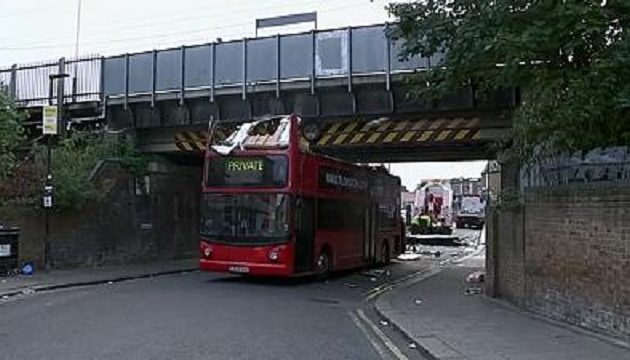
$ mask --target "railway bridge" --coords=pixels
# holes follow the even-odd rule
[[[318,151],[357,162],[385,162],[486,159],[495,157],[493,143],[509,137],[511,126],[511,110],[519,103],[516,89],[481,95],[474,87],[465,87],[434,102],[408,97],[409,75],[441,66],[445,55],[440,53],[427,57],[399,58],[401,43],[388,37],[385,25],[372,25],[218,42],[111,56],[66,60],[30,65],[16,65],[0,70],[0,83],[30,115],[27,124],[38,135],[43,105],[56,104],[58,87],[50,77],[56,74],[67,74],[64,80],[64,112],[67,127],[105,127],[111,130],[128,130],[134,132],[140,149],[148,153],[163,154],[180,158],[193,157],[203,151],[208,121],[239,121],[279,114],[298,113],[319,136],[311,139],[311,146]]]

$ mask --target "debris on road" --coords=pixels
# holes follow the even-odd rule
[[[3,297],[2,295],[2,299],[7,299],[10,297],[8,295],[4,295]]]
[[[35,290],[28,288],[26,289],[24,289],[21,291],[23,295],[30,295],[35,293]]]
[[[470,287],[466,289],[465,294],[468,295],[474,295],[481,294],[482,292],[482,288],[480,287]]]
[[[468,275],[466,279],[466,282],[471,283],[480,283],[484,282],[485,278],[485,272],[480,270],[481,271],[476,271]]]
[[[381,320],[380,323],[382,326],[388,326],[389,324],[387,321],[383,320]]]
[[[412,253],[406,253],[398,256],[398,260],[407,261],[411,261],[418,260],[422,257],[418,254]]]
[[[424,302],[423,301],[419,299],[415,299],[414,301],[415,305],[420,305]]]
[[[413,343],[410,343],[408,347],[411,349],[416,349],[417,347],[417,345],[416,344],[412,342]]]
[[[357,288],[358,286],[357,284],[351,283],[344,283],[344,287],[345,286],[349,288]]]
[[[373,270],[366,271],[362,273],[362,275],[370,277],[379,277],[385,273],[385,270],[379,269],[371,269]]]

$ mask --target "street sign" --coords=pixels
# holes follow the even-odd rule
[[[42,125],[43,135],[58,135],[58,110],[57,106],[43,106],[42,118],[43,122]]]

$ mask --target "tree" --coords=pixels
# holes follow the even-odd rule
[[[521,90],[522,102],[514,114],[514,148],[523,159],[565,151],[585,150],[597,147],[630,144],[630,8],[628,0],[425,0],[409,3],[394,3],[387,8],[398,20],[391,30],[393,37],[404,40],[403,57],[420,54],[424,57],[446,48],[447,56],[441,67],[413,77],[412,83],[422,96],[437,96],[471,82],[483,90],[494,90],[514,86]]]
[[[23,118],[22,114],[17,110],[14,103],[2,89],[0,89],[0,181],[6,178],[10,173],[16,164],[16,153],[24,138],[24,130],[21,123]]]

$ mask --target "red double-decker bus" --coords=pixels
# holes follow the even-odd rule
[[[299,131],[299,119],[294,116],[240,124],[219,123],[211,130],[210,145],[206,154],[201,204],[200,241],[200,266],[202,270],[256,275],[291,276],[312,274],[325,275],[332,271],[364,266],[380,262],[386,263],[403,249],[400,214],[400,178],[391,175],[383,168],[359,166],[310,152]]]

